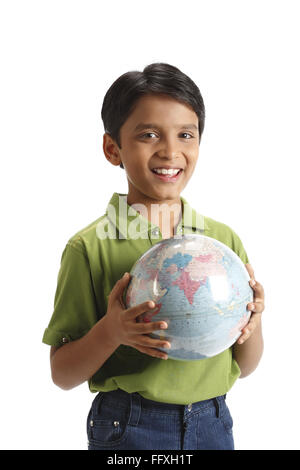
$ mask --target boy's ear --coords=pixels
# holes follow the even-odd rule
[[[105,133],[103,136],[103,151],[107,160],[112,164],[115,166],[121,166],[121,168],[124,168],[121,160],[119,148],[117,144],[112,138],[109,134]]]

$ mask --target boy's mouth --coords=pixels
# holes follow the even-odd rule
[[[154,168],[151,170],[154,175],[159,179],[166,182],[175,182],[180,176],[183,170],[180,168]]]

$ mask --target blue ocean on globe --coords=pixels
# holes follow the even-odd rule
[[[213,238],[196,234],[190,234],[163,240],[155,244],[138,259],[130,271],[131,279],[125,295],[127,309],[152,299],[156,305],[155,309],[144,313],[139,317],[138,321],[165,321],[169,324],[166,330],[154,331],[151,336],[158,339],[169,340],[172,349],[164,350],[171,359],[190,361],[215,356],[233,345],[241,334],[241,330],[248,322],[251,312],[247,310],[247,304],[253,300],[253,292],[249,284],[250,277],[242,261],[237,254],[226,245]]]

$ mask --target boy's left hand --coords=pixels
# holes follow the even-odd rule
[[[251,279],[250,279],[249,283],[254,292],[254,297],[253,301],[247,305],[247,309],[253,312],[248,323],[242,330],[242,334],[239,338],[237,342],[239,344],[243,344],[247,340],[248,340],[258,326],[260,325],[262,313],[265,307],[264,302],[265,299],[263,286],[259,282],[254,279],[254,272],[252,266],[249,264],[244,264],[247,270]]]

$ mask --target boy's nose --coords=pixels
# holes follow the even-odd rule
[[[171,160],[175,160],[181,155],[179,151],[175,146],[170,146],[170,145],[168,146],[163,146],[157,153],[157,155],[161,158]]]
[[[161,146],[158,151],[157,154],[162,158],[174,159],[179,156],[180,156],[180,151],[178,147],[178,142],[175,142],[173,138],[166,138],[161,141]]]

